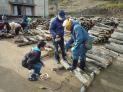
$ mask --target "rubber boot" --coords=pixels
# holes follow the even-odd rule
[[[77,66],[78,60],[73,60],[72,66],[67,70],[70,70],[72,71],[75,70]]]
[[[85,66],[85,61],[80,61],[80,69],[84,70]]]

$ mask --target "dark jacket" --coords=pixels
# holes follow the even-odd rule
[[[58,35],[62,37],[64,36],[64,32],[63,21],[65,20],[62,21],[57,18],[59,17],[56,17],[52,19],[50,24],[50,28],[49,29],[52,36],[53,38],[57,37],[55,36]]]
[[[40,58],[41,54],[41,52],[39,48],[36,47],[32,48],[32,49],[29,56],[27,61],[28,65],[28,69],[32,69],[32,67],[34,64],[41,63],[43,66],[43,63]]]

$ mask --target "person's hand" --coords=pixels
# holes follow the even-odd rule
[[[58,35],[57,34],[55,40],[56,42],[61,40],[61,37]]]
[[[72,53],[74,51],[74,47],[72,47],[71,49]]]
[[[56,34],[56,38],[59,38],[61,36],[57,35]]]

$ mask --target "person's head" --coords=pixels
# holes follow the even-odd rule
[[[63,23],[64,30],[67,31],[71,31],[72,21],[70,19],[66,19]]]
[[[42,50],[46,49],[45,48],[46,42],[42,40],[43,41],[39,41],[37,45],[38,48]]]
[[[63,10],[59,10],[58,13],[58,19],[60,20],[64,20],[65,18],[65,12]]]
[[[28,18],[26,15],[25,16],[24,14],[22,18],[25,20]]]

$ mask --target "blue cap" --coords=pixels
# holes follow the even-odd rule
[[[65,17],[65,12],[62,10],[61,9],[58,13],[59,16],[64,19]]]

